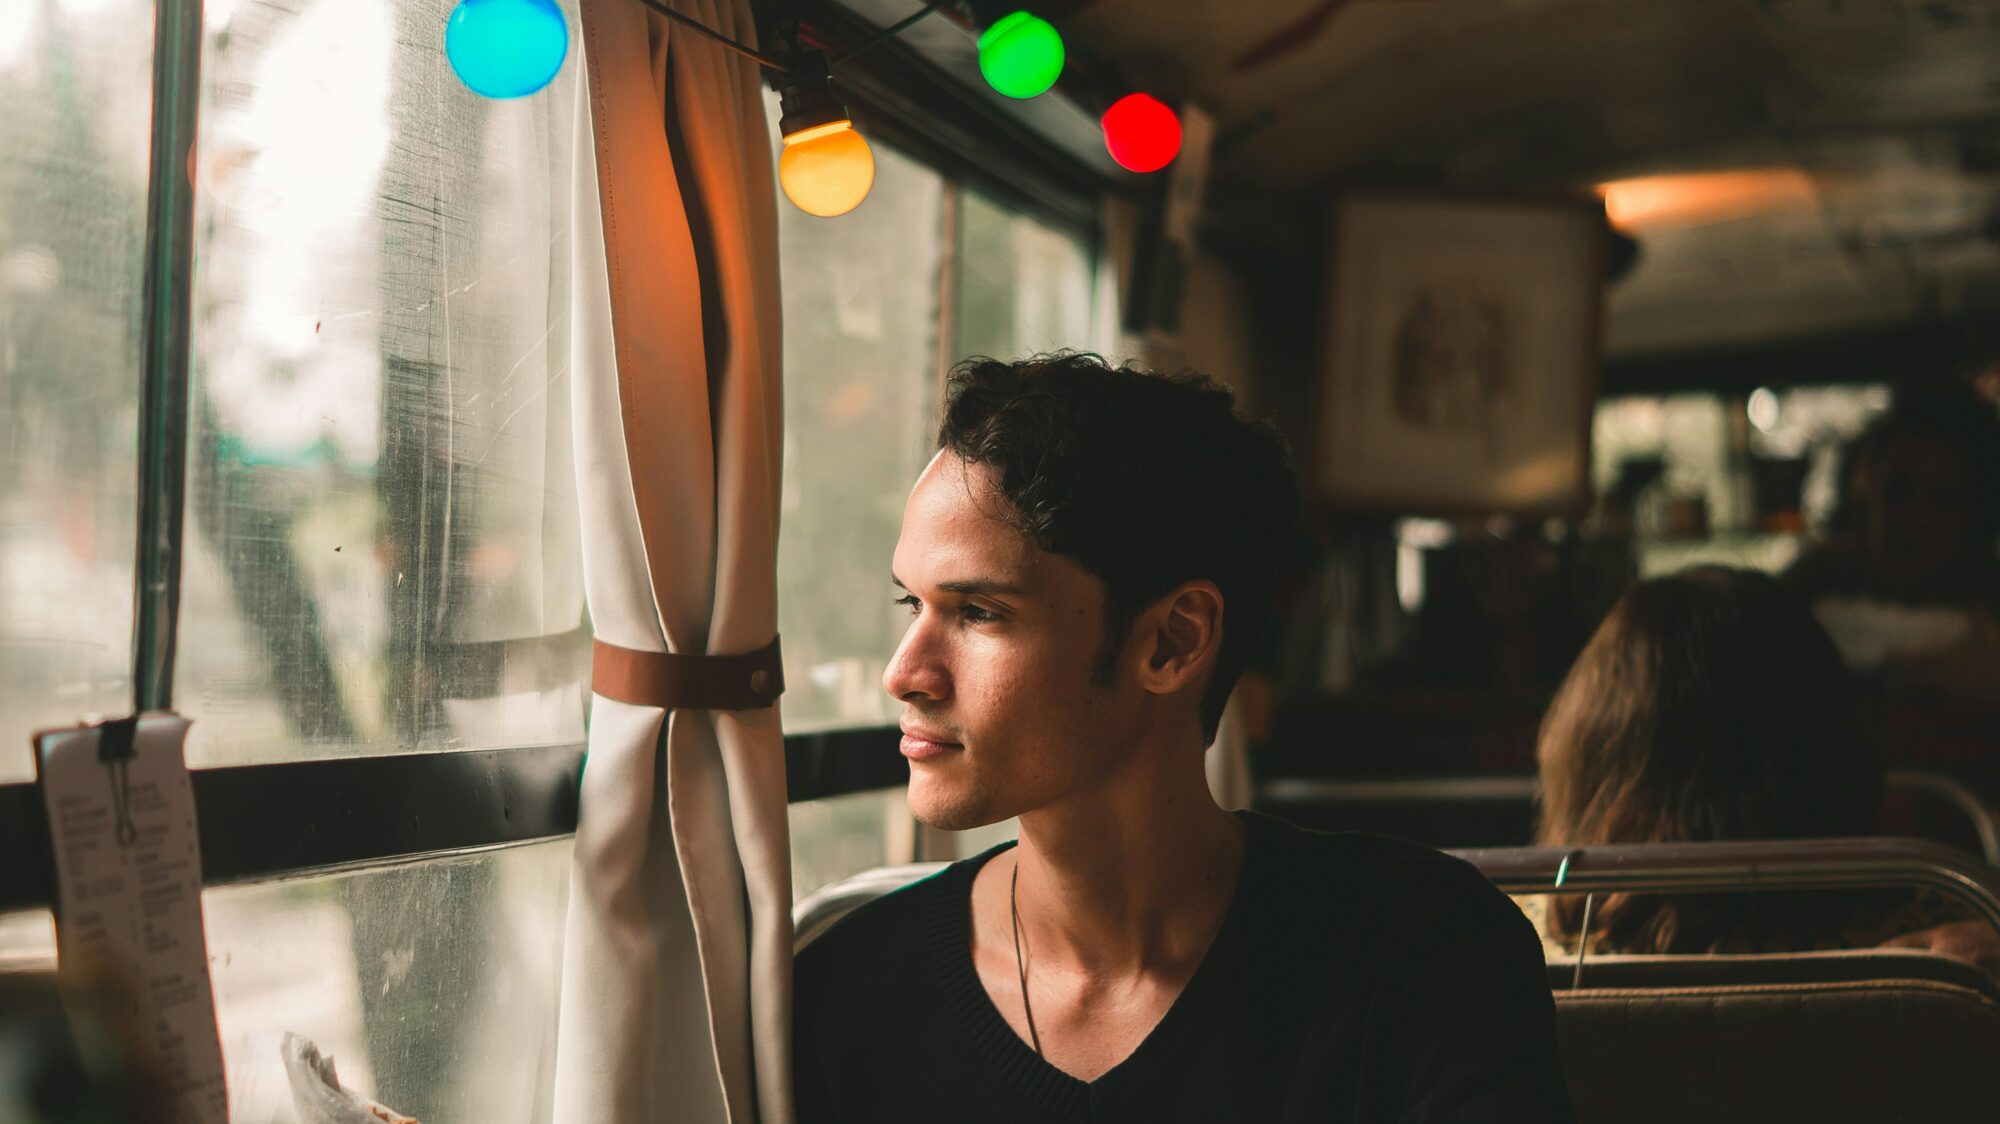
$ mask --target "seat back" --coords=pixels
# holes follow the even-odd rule
[[[2000,1119],[2000,988],[1975,968],[1926,953],[1877,949],[1820,953],[1694,956],[1589,956],[1579,976],[1573,958],[1550,963],[1566,1075],[1580,1122],[1631,1124],[1686,1120],[1860,1122]],[[1792,889],[1834,890],[1925,889],[1953,896],[2000,928],[2000,871],[1937,843],[1890,838],[1502,849],[1460,853],[1509,893],[1759,893]]]
[[[1546,965],[1551,989],[1559,995],[1574,990],[1753,986],[1783,984],[1814,984],[1916,980],[1935,982],[1973,991],[2000,1005],[2000,982],[1967,962],[1913,949],[1879,948],[1827,950],[1776,954],[1639,955],[1591,955],[1585,959],[1579,987],[1576,956],[1551,957]]]
[[[1564,1068],[1580,1124],[1649,1124],[1698,1120],[1715,1124],[1800,1120],[1821,1124],[1991,1120],[2000,1114],[2000,1005],[1984,990],[1915,977],[1791,982],[1642,987],[1588,987],[1555,993]]]

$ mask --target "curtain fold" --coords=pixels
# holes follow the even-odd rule
[[[572,381],[587,593],[598,638],[625,648],[693,654],[743,654],[767,645],[775,629],[775,555],[782,451],[775,197],[769,143],[755,65],[629,0],[582,0],[581,56],[587,93],[579,102],[575,206]],[[562,1122],[789,1121],[790,886],[782,744],[776,709],[723,712],[641,706],[595,697],[566,936],[556,1078],[556,1119]],[[756,39],[747,0],[676,0],[679,10],[741,42]]]

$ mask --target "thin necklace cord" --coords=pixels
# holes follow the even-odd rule
[[[1017,855],[1010,883],[1010,907],[1012,915],[1014,946],[1023,1007],[1032,1043],[1037,1055],[1044,1057],[1030,1003],[1025,970],[1025,962],[1022,951],[1020,922],[1018,908],[1018,887],[1019,863]]]

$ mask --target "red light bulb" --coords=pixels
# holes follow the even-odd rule
[[[1162,102],[1145,93],[1132,93],[1118,100],[1104,113],[1101,122],[1107,148],[1114,161],[1129,171],[1147,173],[1163,168],[1177,156],[1182,144],[1182,126],[1176,114]]]

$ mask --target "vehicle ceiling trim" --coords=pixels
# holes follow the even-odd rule
[[[908,33],[869,49],[835,68],[834,83],[863,134],[894,146],[941,173],[1096,246],[1101,196],[1108,192],[1131,192],[1139,185],[1101,174],[966,83],[978,75],[955,77],[914,46]],[[838,48],[863,41],[874,27],[836,3],[801,3],[800,20],[817,36]],[[940,14],[925,24],[946,22]]]

